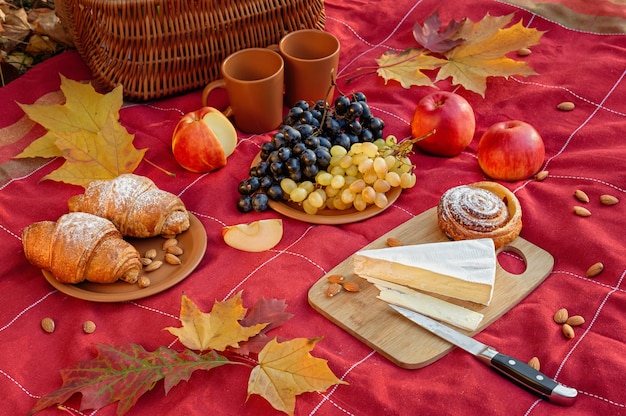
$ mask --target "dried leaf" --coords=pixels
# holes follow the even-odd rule
[[[437,13],[434,13],[426,18],[422,27],[419,23],[414,24],[413,33],[414,37],[418,43],[428,50],[435,53],[444,53],[461,43],[463,39],[458,38],[453,38],[462,25],[464,21],[450,21],[445,28],[441,31],[441,22]]]
[[[96,345],[97,355],[94,359],[79,362],[74,366],[61,371],[63,383],[61,388],[41,397],[30,412],[31,415],[48,407],[63,403],[76,393],[82,393],[81,409],[98,409],[118,401],[117,414],[121,415],[129,411],[141,396],[152,389],[158,381],[164,380],[165,393],[181,381],[187,381],[195,370],[208,370],[226,364],[229,360],[213,351],[203,355],[199,355],[191,351],[177,352],[162,346],[153,352],[148,352],[141,345],[129,344],[116,347],[100,344]]]
[[[292,318],[292,314],[285,312],[286,306],[285,300],[269,299],[262,298],[256,302],[254,306],[249,311],[247,316],[241,320],[241,325],[246,326],[250,326],[261,323],[270,323],[260,332],[241,344],[240,348],[234,350],[236,353],[242,355],[258,354],[272,338],[267,336],[267,332],[278,327],[288,320]]]
[[[477,93],[484,97],[486,86],[486,79],[490,76],[508,77],[514,75],[529,76],[537,73],[525,63],[505,56],[511,52],[537,44],[544,32],[524,27],[521,21],[513,26],[504,28],[511,22],[513,15],[495,16],[486,15],[481,21],[475,23],[468,19],[458,22],[452,21],[442,30],[438,16],[435,14],[426,19],[424,26],[415,25],[413,32],[415,38],[425,49],[409,49],[400,53],[386,52],[377,60],[378,66],[377,73],[387,82],[392,79],[398,81],[405,88],[409,88],[413,85],[420,86],[430,86],[439,81],[450,77],[454,85],[461,85],[466,89]],[[422,70],[436,70],[436,76],[433,82]]]
[[[65,97],[65,104],[44,105],[38,104],[20,106],[33,121],[40,124],[48,130],[46,134],[31,143],[17,158],[36,157],[65,157],[66,161],[62,167],[43,178],[84,186],[96,179],[111,179],[123,173],[133,172],[143,158],[147,149],[137,150],[132,143],[134,138],[119,122],[119,110],[123,103],[123,91],[121,86],[106,94],[100,94],[90,85],[71,80],[61,76],[61,90]]]
[[[428,70],[437,68],[446,62],[445,60],[438,58],[432,56],[419,49],[411,48],[400,53],[388,52],[384,53],[381,57],[375,60],[379,66],[377,73],[387,82],[392,79],[400,82],[403,87],[408,89],[412,86],[432,86],[432,82],[430,78],[421,71]]]
[[[177,328],[172,327],[164,328],[172,334],[178,337],[181,343],[190,349],[204,351],[211,349],[223,352],[227,347],[238,348],[240,342],[245,341],[257,334],[269,323],[256,324],[246,328],[240,324],[240,320],[245,316],[247,309],[242,306],[241,291],[233,297],[223,302],[215,302],[211,313],[203,313],[187,296],[183,295],[181,304],[180,319],[183,327]]]
[[[296,396],[305,392],[324,391],[334,384],[349,384],[337,378],[328,367],[326,360],[313,357],[310,353],[319,339],[299,338],[280,343],[272,339],[259,354],[259,365],[252,370],[248,385],[248,395],[257,394],[265,398],[274,408],[290,415],[294,413]]]
[[[486,89],[486,77],[491,76],[501,76],[507,78],[513,75],[527,76],[537,74],[525,62],[514,60],[505,55],[522,48],[538,44],[543,33],[535,29],[524,28],[521,21],[508,28],[501,28],[511,20],[512,15],[501,17],[493,17],[488,15],[478,23],[468,21],[458,33],[465,41],[445,54],[449,61],[438,72],[435,82],[451,76],[453,84],[460,85],[483,96]]]

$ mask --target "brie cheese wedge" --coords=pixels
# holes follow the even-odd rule
[[[355,274],[365,278],[371,277],[406,286],[419,290],[486,305],[491,302],[495,281],[497,261],[493,239],[479,239],[420,244],[359,251],[353,257]]]
[[[409,288],[405,286],[399,285],[374,278],[366,279],[381,291],[377,298],[390,304],[403,307],[430,317],[437,320],[445,322],[469,331],[475,331],[484,317],[484,315],[480,313]]]

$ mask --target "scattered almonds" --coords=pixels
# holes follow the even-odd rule
[[[562,325],[562,332],[565,337],[569,339],[570,339],[574,338],[575,334],[575,333],[571,325],[570,325],[566,323]]]
[[[154,271],[158,269],[162,266],[163,262],[159,260],[155,260],[152,262],[144,268],[145,273],[146,272],[150,272]]]
[[[328,297],[332,297],[339,293],[342,289],[342,285],[338,283],[330,283],[327,288],[326,292],[326,296]]]
[[[583,217],[587,217],[591,215],[591,212],[587,209],[583,207],[579,206],[574,206],[573,211],[576,215]]]
[[[537,181],[541,181],[545,180],[548,176],[549,175],[549,171],[545,170],[542,170],[535,175],[535,180]]]
[[[164,259],[167,263],[174,265],[178,265],[182,264],[182,262],[180,258],[173,254],[169,253],[166,253]]]
[[[162,248],[165,252],[170,247],[178,245],[178,242],[176,238],[169,238],[163,243]]]
[[[566,322],[566,324],[572,327],[580,326],[581,325],[585,323],[585,321],[583,317],[579,315],[575,315],[570,317],[569,317]]]
[[[619,201],[617,197],[611,195],[605,194],[600,196],[600,200],[601,204],[608,206],[614,205],[618,203]]]
[[[533,52],[528,48],[521,48],[517,50],[517,55],[520,56],[527,56],[531,54]]]
[[[83,330],[86,334],[90,334],[94,332],[96,328],[96,326],[94,322],[89,320],[83,323]]]
[[[145,288],[149,286],[150,286],[151,282],[150,278],[144,275],[143,275],[139,277],[138,282],[138,286],[141,288]]]
[[[597,262],[589,267],[586,272],[586,277],[590,278],[598,276],[603,270],[604,266],[602,262]]]
[[[44,317],[41,322],[41,326],[42,328],[45,332],[50,333],[54,332],[55,328],[55,322],[52,318],[48,317]]]
[[[576,190],[574,193],[575,198],[579,201],[584,203],[588,203],[589,202],[589,198],[588,196],[584,191],[580,190]]]
[[[397,247],[405,245],[403,243],[403,242],[398,239],[394,238],[388,238],[386,241],[387,245],[390,247]]]
[[[348,281],[343,284],[343,288],[347,291],[350,292],[359,292],[361,289],[359,284],[353,281]]]
[[[566,102],[562,102],[557,105],[557,109],[561,111],[571,111],[575,108],[575,104],[574,103],[569,101],[564,101]]]
[[[344,282],[345,278],[343,275],[338,274],[328,275],[327,280],[331,283],[336,283],[340,284]]]
[[[568,312],[566,308],[561,308],[555,313],[554,317],[554,321],[558,324],[565,324],[569,316]]]
[[[528,363],[529,366],[538,371],[540,371],[540,362],[538,358],[538,357],[534,356],[536,357],[532,357],[530,361]]]

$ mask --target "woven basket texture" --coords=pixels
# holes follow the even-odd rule
[[[122,84],[125,98],[132,101],[148,101],[200,88],[220,77],[220,65],[224,58],[238,50],[251,47],[263,47],[277,43],[286,34],[294,30],[315,28],[323,30],[325,23],[324,0],[55,0],[56,13],[74,39],[77,50],[96,78],[109,90]]]

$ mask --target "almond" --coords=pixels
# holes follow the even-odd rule
[[[549,175],[549,171],[545,170],[542,170],[535,175],[535,180],[537,181],[541,181],[545,180],[548,176]]]
[[[562,324],[566,322],[569,316],[568,312],[566,308],[561,308],[555,313],[554,317],[554,321],[558,324]]]
[[[52,318],[48,317],[44,317],[41,322],[41,326],[42,328],[45,332],[50,333],[54,332],[55,328],[55,322]]]
[[[536,357],[532,357],[530,361],[528,363],[529,366],[538,371],[540,371],[540,362],[538,358],[538,357],[534,356]]]
[[[575,198],[581,202],[586,203],[590,202],[589,201],[589,197],[588,196],[584,191],[580,190],[576,190],[574,193]]]
[[[571,325],[570,325],[566,323],[562,325],[562,332],[564,336],[568,339],[570,339],[574,338],[575,334],[575,333]]]
[[[144,258],[150,259],[152,260],[157,257],[157,253],[156,249],[152,249],[154,248],[147,250],[145,254],[144,253]]]
[[[163,262],[159,260],[155,260],[144,268],[145,273],[146,272],[150,272],[154,271],[158,269],[162,266]]]
[[[619,201],[617,197],[611,195],[605,194],[600,196],[600,200],[601,204],[608,206],[614,205],[618,203]]]
[[[140,261],[143,266],[146,266],[152,263],[153,259],[147,257],[144,257],[140,258]]]
[[[603,270],[604,266],[602,262],[597,262],[589,267],[586,272],[586,277],[590,278],[598,276]]]
[[[531,54],[533,52],[528,48],[521,48],[517,50],[517,55],[520,56],[527,56]]]
[[[342,285],[338,283],[330,283],[327,288],[326,292],[326,296],[328,297],[332,297],[339,293],[342,289]]]
[[[359,292],[361,289],[359,284],[353,281],[348,281],[343,284],[343,288],[347,291],[350,292]]]
[[[573,102],[567,101],[563,101],[565,102],[562,102],[557,105],[557,109],[561,111],[571,111],[575,108],[575,104]]]
[[[138,282],[137,283],[140,288],[145,288],[149,286],[150,286],[151,282],[150,278],[144,275],[142,275],[138,280]]]
[[[574,206],[573,211],[576,215],[583,217],[587,217],[591,215],[591,212],[587,209],[583,207],[579,206]]]
[[[581,316],[579,315],[576,315],[569,317],[566,322],[566,324],[571,325],[569,326],[574,327],[579,326],[585,323],[585,319]]]
[[[94,332],[96,328],[96,326],[94,322],[92,321],[85,321],[83,324],[83,330],[86,334],[90,334]]]
[[[178,256],[182,255],[184,251],[183,250],[180,246],[176,245],[175,246],[171,246],[166,249],[167,253],[172,254]]]
[[[389,247],[399,247],[404,245],[402,241],[398,239],[390,237],[390,238],[387,239],[386,242]]]
[[[344,282],[345,278],[343,275],[338,274],[328,275],[327,279],[329,283],[336,283],[340,284]]]
[[[170,238],[166,239],[162,246],[162,249],[166,251],[169,247],[175,246],[178,245],[178,242],[176,238]]]
[[[183,263],[182,262],[180,258],[173,254],[169,253],[167,253],[164,258],[165,261],[169,264],[175,265],[179,265]]]

